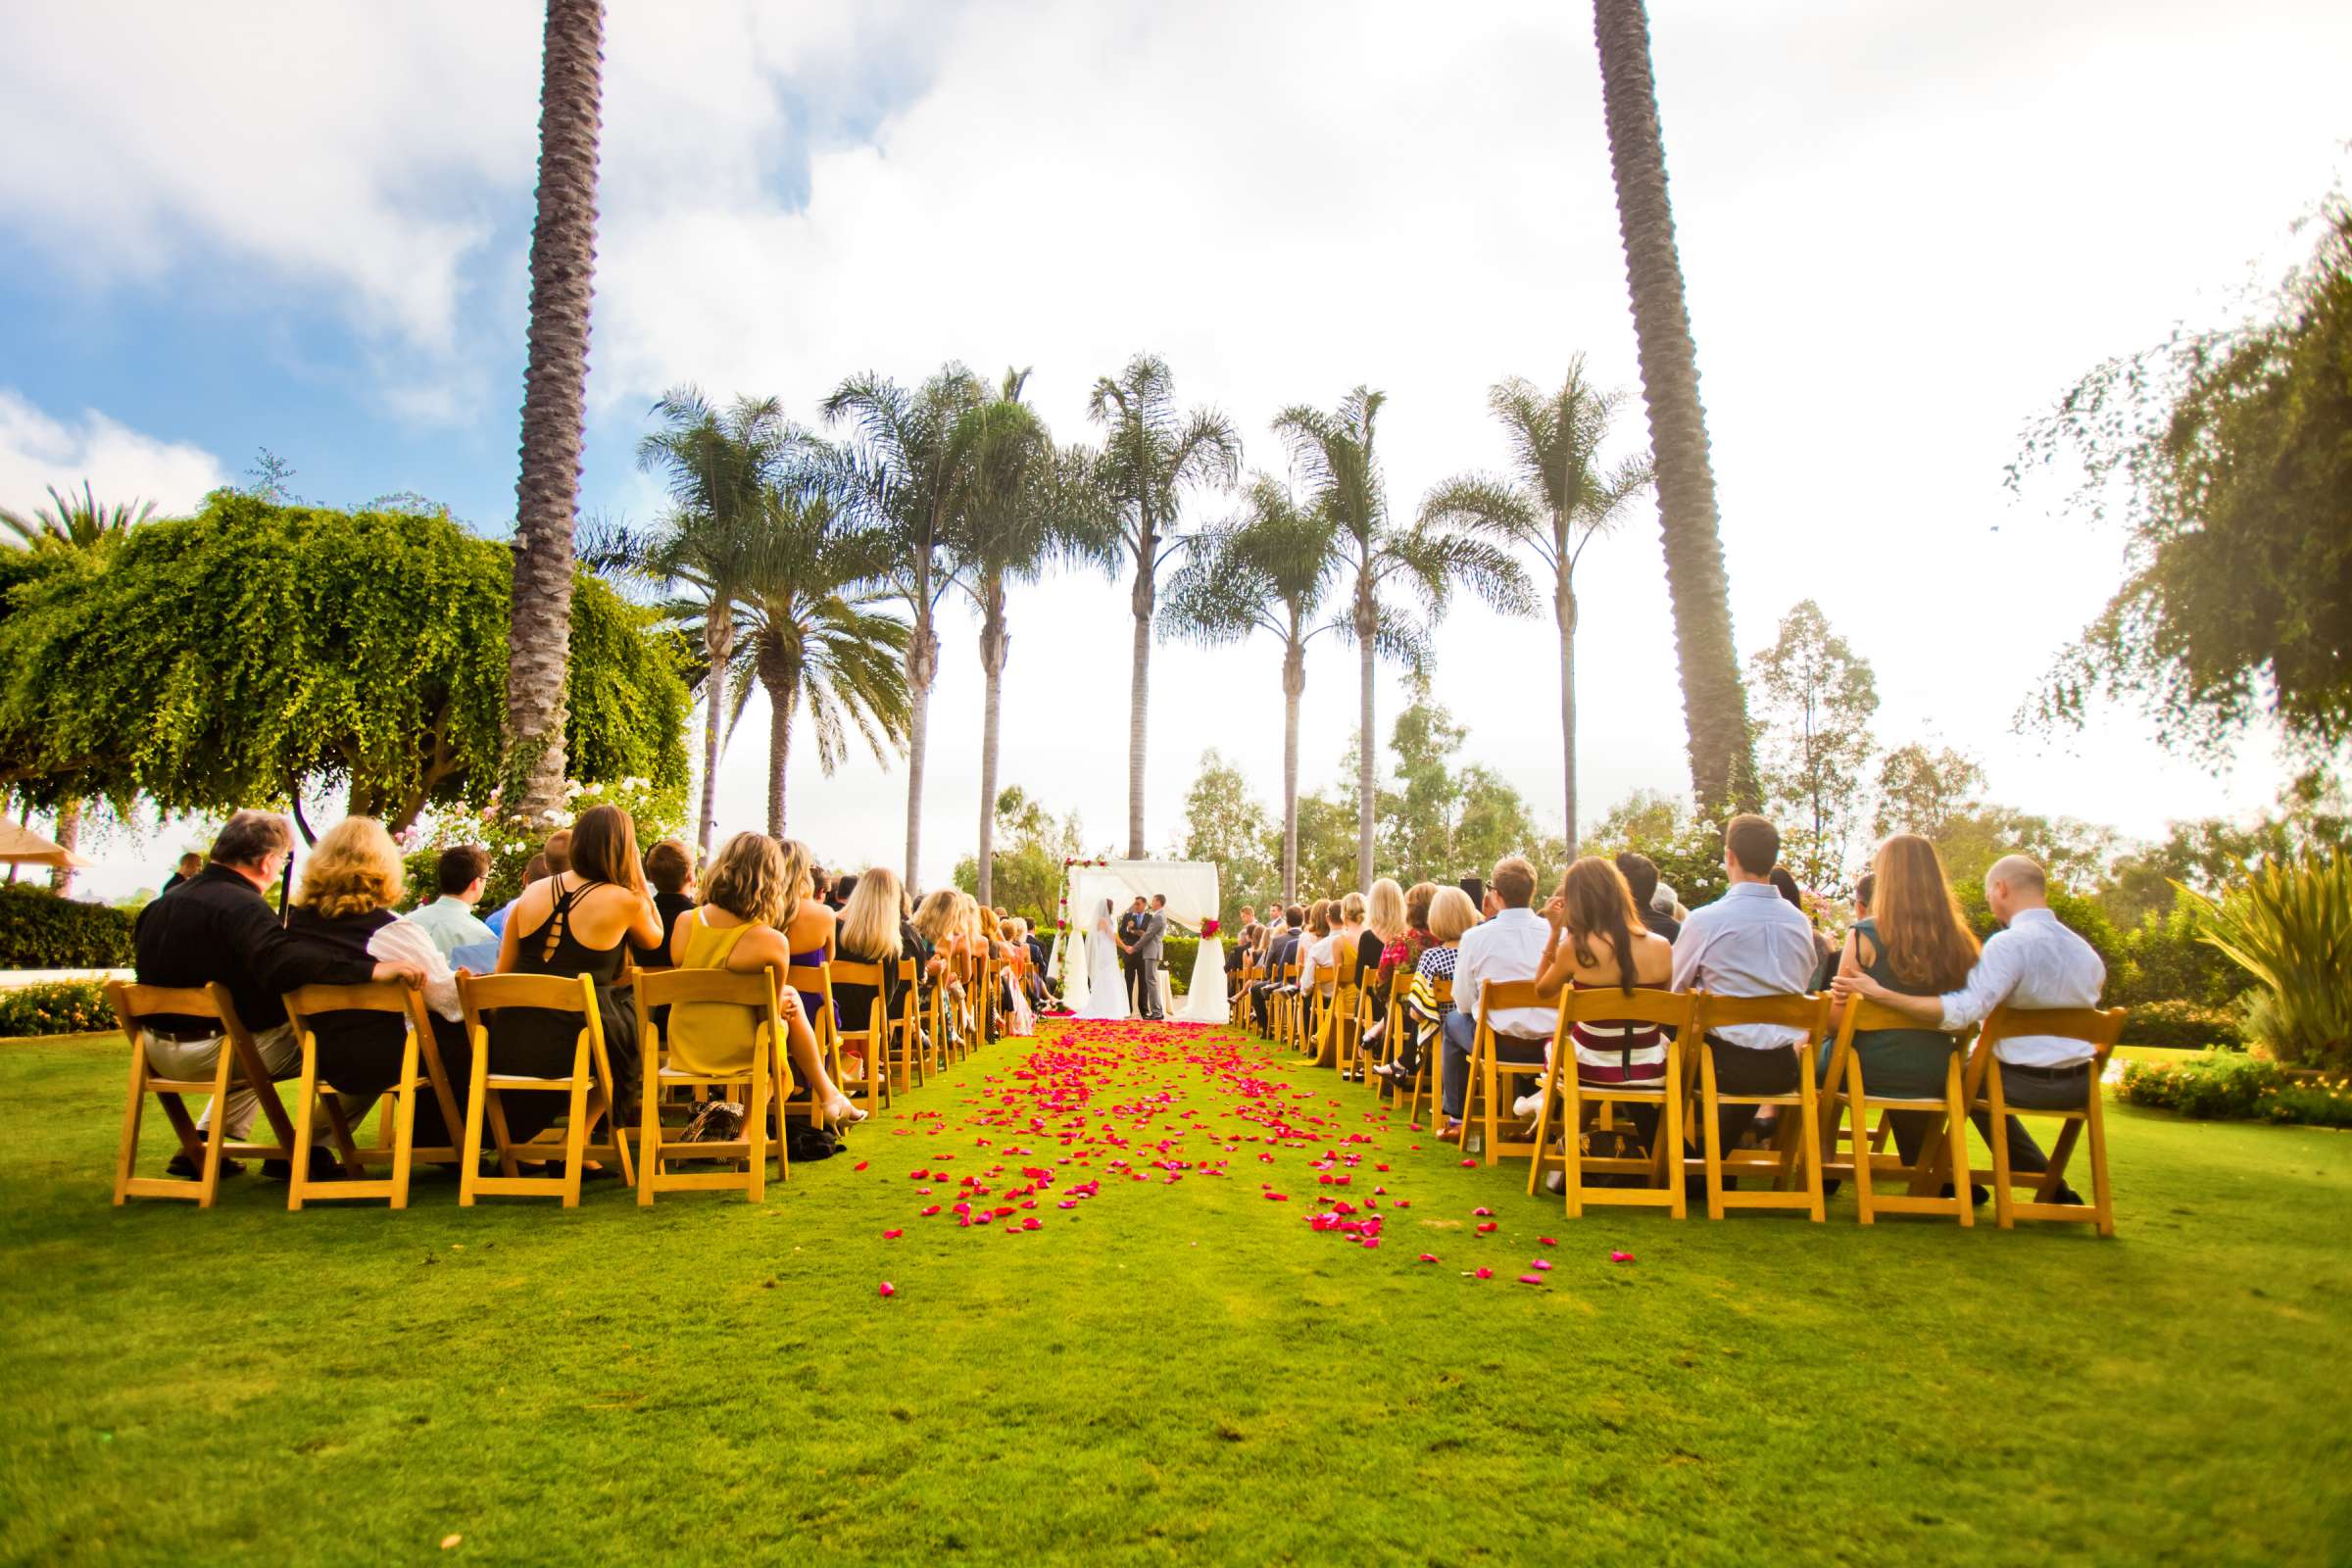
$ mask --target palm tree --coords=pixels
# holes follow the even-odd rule
[[[1654,462],[1667,575],[1674,612],[1693,791],[1702,814],[1716,816],[1758,803],[1753,748],[1728,600],[1715,490],[1690,328],[1671,214],[1643,0],[1594,0],[1595,30],[1618,208]]]
[[[1260,473],[1249,484],[1243,515],[1202,533],[1171,580],[1160,613],[1162,628],[1211,646],[1239,642],[1260,629],[1282,641],[1285,705],[1283,896],[1286,904],[1295,899],[1298,887],[1299,706],[1305,683],[1305,645],[1323,632],[1347,633],[1348,618],[1316,619],[1338,588],[1343,560],[1338,532],[1327,511],[1299,507],[1282,481]]]
[[[918,887],[922,791],[927,752],[928,703],[939,665],[940,644],[935,625],[940,601],[957,581],[958,568],[948,553],[955,509],[964,491],[977,429],[963,416],[987,401],[986,389],[966,367],[951,363],[912,394],[873,372],[848,378],[827,398],[821,409],[828,422],[854,424],[856,438],[831,463],[831,483],[842,504],[892,540],[895,553],[881,580],[885,596],[906,606],[911,620],[905,656],[911,711],[907,742],[908,787],[905,876],[908,887]]]
[[[1489,406],[1507,430],[1513,457],[1511,477],[1462,476],[1442,485],[1423,502],[1422,519],[1433,526],[1463,529],[1508,548],[1530,550],[1550,572],[1560,648],[1566,854],[1573,859],[1579,840],[1575,718],[1574,641],[1578,612],[1573,574],[1587,545],[1618,524],[1632,501],[1653,478],[1646,459],[1633,457],[1605,469],[1598,455],[1621,400],[1620,394],[1595,391],[1585,380],[1583,356],[1577,356],[1558,394],[1547,398],[1524,378],[1509,378],[1492,387]]]
[[[996,398],[963,415],[969,462],[952,514],[950,547],[959,567],[958,580],[980,617],[979,654],[985,680],[976,896],[984,906],[993,901],[993,861],[1001,725],[1002,679],[1009,652],[1006,602],[1009,583],[1035,581],[1051,559],[1067,551],[1079,535],[1065,500],[1083,481],[1083,465],[1058,463],[1049,431],[1023,399],[1028,370],[1007,370]]]
[[[0,508],[0,525],[15,535],[15,541],[31,550],[58,550],[87,554],[104,550],[149,518],[156,509],[153,502],[136,501],[106,506],[98,503],[86,478],[82,497],[75,498],[46,486],[51,505],[26,514]],[[82,819],[81,797],[74,795],[62,798],[56,808],[56,843],[65,850],[76,851]],[[52,870],[51,887],[60,896],[70,893],[74,873],[71,867],[61,866]]]
[[[1375,661],[1384,653],[1422,670],[1427,664],[1426,626],[1442,614],[1452,584],[1458,578],[1505,613],[1523,613],[1531,606],[1524,573],[1508,553],[1486,539],[1420,523],[1399,527],[1391,517],[1375,443],[1377,418],[1386,395],[1359,385],[1330,414],[1302,405],[1284,410],[1272,425],[1290,449],[1294,466],[1308,484],[1313,506],[1328,515],[1337,530],[1349,601],[1347,625],[1359,656],[1358,811],[1358,887],[1368,889],[1373,881],[1376,745],[1374,727]],[[1391,586],[1402,587],[1419,601],[1419,618],[1394,605]]]
[[[1144,800],[1150,650],[1156,600],[1156,571],[1189,541],[1179,530],[1179,494],[1185,488],[1207,483],[1229,489],[1239,477],[1242,442],[1230,422],[1217,411],[1198,408],[1185,415],[1177,409],[1170,368],[1154,355],[1138,354],[1117,377],[1099,377],[1090,399],[1089,416],[1106,430],[1098,472],[1103,498],[1116,516],[1115,540],[1104,553],[1105,565],[1131,559],[1136,571],[1130,602],[1134,620],[1129,746],[1129,858],[1145,857]]]
[[[771,521],[738,583],[731,727],[756,680],[770,703],[767,833],[780,839],[785,833],[788,773],[794,721],[806,710],[822,773],[832,775],[845,754],[854,727],[880,762],[887,748],[905,749],[912,711],[904,662],[909,640],[906,623],[880,611],[888,595],[867,586],[889,564],[891,542],[873,532],[842,528],[829,499],[787,487],[770,493]]]
[[[530,255],[531,289],[512,590],[506,722],[508,808],[531,816],[561,804],[565,773],[565,689],[574,564],[572,541],[584,433],[584,399],[593,271],[601,98],[603,9],[601,0],[546,0],[537,206]]]
[[[808,438],[786,419],[779,400],[740,398],[722,416],[691,385],[668,390],[653,407],[663,427],[644,435],[637,450],[640,468],[663,474],[672,503],[662,534],[651,545],[649,571],[666,583],[688,585],[706,602],[708,612],[698,618],[710,678],[705,681],[706,732],[697,842],[707,859],[712,843],[716,776],[722,749],[723,671],[730,668],[737,626],[731,607],[760,552],[770,549],[777,516],[774,497],[794,466],[808,451]]]
[[[89,481],[85,479],[83,495],[77,499],[47,486],[51,506],[36,509],[30,515],[0,508],[0,525],[15,535],[15,542],[29,548],[62,547],[76,550],[93,550],[106,542],[118,539],[148,519],[156,510],[153,502],[138,501],[108,506],[97,503]]]

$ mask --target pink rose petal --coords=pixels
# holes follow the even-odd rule
[[[1541,1285],[1544,1281],[1540,1274],[1531,1273],[1518,1276],[1518,1283],[1534,1285]]]
[[[878,1294],[881,1298],[894,1298],[898,1291],[893,1283],[886,1280],[879,1283]]]
[[[1475,1277],[1481,1280],[1492,1279],[1493,1271],[1490,1267],[1481,1266],[1474,1270]]]
[[[1618,1250],[1611,1250],[1610,1259],[1613,1263],[1630,1263],[1635,1261],[1635,1255],[1628,1251]]]
[[[883,1239],[888,1240],[900,1239],[903,1235],[903,1230],[893,1229],[884,1231],[882,1235]]]

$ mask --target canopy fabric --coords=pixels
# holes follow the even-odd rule
[[[1158,860],[1118,860],[1105,863],[1074,862],[1068,866],[1060,917],[1065,930],[1055,944],[1052,967],[1064,984],[1064,998],[1074,1006],[1083,1005],[1085,964],[1076,958],[1064,963],[1065,955],[1083,954],[1085,933],[1092,928],[1093,914],[1103,898],[1111,901],[1114,916],[1125,913],[1136,898],[1165,895],[1170,924],[1198,934],[1201,921],[1217,917],[1220,906],[1220,868],[1216,862]],[[1076,1000],[1068,996],[1073,982],[1082,994]]]
[[[0,820],[0,863],[27,863],[69,868],[88,867],[92,862],[17,823]]]

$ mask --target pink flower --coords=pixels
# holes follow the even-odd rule
[[[1553,1238],[1545,1237],[1538,1238],[1539,1244],[1548,1247],[1556,1246],[1557,1244]]]
[[[1268,1201],[1289,1201],[1287,1195],[1271,1192],[1267,1192],[1261,1195]]]
[[[1547,1259],[1539,1258],[1532,1260],[1532,1267],[1538,1271],[1548,1271],[1552,1266]]]
[[[1490,1207],[1481,1206],[1474,1209],[1474,1216],[1482,1218],[1492,1217],[1494,1211]]]
[[[922,1217],[929,1217],[934,1216],[941,1212],[941,1205],[934,1203],[923,1208],[920,1212]]]
[[[1473,1157],[1465,1157],[1459,1163],[1462,1168],[1474,1168],[1478,1163],[1477,1159]]]

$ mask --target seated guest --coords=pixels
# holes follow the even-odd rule
[[[1932,1027],[1955,1031],[1981,1022],[2003,1004],[2022,1008],[2096,1008],[2105,980],[2104,962],[2086,941],[2060,923],[2048,906],[2045,873],[2035,860],[2014,854],[1995,862],[1984,878],[1988,906],[2004,928],[1986,941],[1962,986],[1938,996],[1908,997],[1865,971],[1840,974],[1835,986],[1839,997],[1862,995]],[[1998,1042],[1995,1048],[2005,1101],[2028,1109],[2079,1109],[2096,1090],[2089,1071],[2095,1051],[2085,1042],[2055,1036],[2022,1036]],[[2007,1133],[2014,1170],[2030,1174],[2047,1170],[2047,1158],[2013,1117]],[[1876,895],[1883,912],[1891,914],[1885,863]],[[2080,1196],[2062,1184],[2056,1201],[2080,1202]],[[1978,1126],[1989,1138],[1988,1118],[1979,1117]]]
[[[1852,906],[1852,924],[1871,919],[1873,911],[1873,896],[1876,880],[1876,871],[1866,871],[1857,879]],[[1841,970],[1843,953],[1850,950],[1850,943],[1817,968],[1811,989],[1817,992],[1831,988],[1837,974]]]
[[[833,881],[831,888],[831,896],[828,902],[838,914],[845,911],[855,893],[858,878],[856,874],[844,872]]]
[[[670,966],[671,943],[679,920],[698,904],[692,854],[685,844],[675,839],[663,839],[647,852],[645,858],[645,878],[653,892],[653,904],[663,933],[662,942],[632,949],[638,968],[659,968]]]
[[[1303,994],[1311,990],[1318,996],[1329,996],[1317,978],[1321,970],[1333,967],[1333,933],[1340,914],[1340,900],[1317,900],[1308,907],[1307,936],[1300,957],[1301,972],[1295,989]]]
[[[1522,857],[1510,856],[1495,864],[1486,890],[1497,912],[1462,937],[1453,979],[1456,1009],[1444,1023],[1443,1102],[1448,1132],[1457,1131],[1464,1106],[1481,988],[1491,982],[1532,981],[1537,977],[1549,927],[1531,907],[1537,880],[1533,865]],[[1489,1016],[1498,1061],[1541,1064],[1556,1021],[1556,1010],[1540,1006],[1506,1008]]]
[[[669,962],[679,969],[721,969],[741,974],[772,969],[779,981],[795,959],[783,932],[802,894],[785,849],[766,835],[745,832],[730,838],[710,866],[705,903],[683,914],[670,944]],[[665,1035],[672,1066],[712,1075],[743,1071],[749,1066],[757,1019],[750,1008],[733,1004],[682,1003],[672,1007]],[[829,1122],[846,1127],[865,1118],[831,1081],[798,992],[784,986],[777,995],[786,1050],[795,1074]]]
[[[1366,1058],[1378,1049],[1385,1028],[1391,976],[1405,959],[1408,926],[1405,892],[1393,878],[1377,878],[1364,902],[1364,913],[1354,955],[1342,954],[1343,978],[1349,978],[1365,992],[1367,1021],[1358,1051]],[[1354,1081],[1362,1081],[1363,1066],[1360,1060],[1353,1073]]]
[[[1670,889],[1667,909],[1661,910],[1655,905],[1660,879],[1656,865],[1647,857],[1627,850],[1616,856],[1614,863],[1626,882],[1644,927],[1670,944],[1679,936],[1680,922],[1673,914]]]
[[[212,848],[210,862],[198,875],[144,906],[133,925],[135,975],[140,985],[196,989],[217,981],[225,987],[240,1021],[257,1043],[264,1067],[277,1081],[294,1077],[300,1072],[300,1051],[283,1008],[282,994],[308,984],[350,985],[396,978],[421,984],[424,970],[411,961],[378,959],[285,930],[262,895],[277,882],[293,850],[286,819],[269,811],[240,810],[223,825]],[[214,1019],[157,1014],[145,1020],[144,1045],[152,1072],[182,1081],[214,1077],[226,1041]],[[220,1114],[226,1138],[243,1140],[261,1107],[256,1092],[249,1088],[231,1091],[224,1104],[208,1104],[196,1122],[201,1132]],[[339,1168],[322,1151],[312,1151],[311,1173],[329,1180]],[[193,1178],[200,1173],[183,1150],[168,1166],[173,1175]],[[278,1161],[269,1161],[264,1174],[286,1175]],[[221,1169],[232,1174],[243,1167],[224,1158]],[[315,1125],[325,1136],[323,1116]]]
[[[1014,1037],[1034,1035],[1034,1014],[1016,977],[1007,967],[1021,951],[1016,937],[1008,928],[1009,920],[998,914],[993,906],[978,905],[975,900],[974,910],[982,943],[981,952],[984,956],[993,956],[1000,966],[997,972],[1001,996],[993,1000],[1001,1003],[1004,1008],[1004,1028]]]
[[[837,916],[816,895],[817,888],[830,888],[830,881],[819,881],[808,847],[798,840],[782,840],[781,845],[790,899],[787,917],[779,929],[790,945],[793,965],[806,968],[819,967],[829,959],[835,943]],[[813,1026],[826,1004],[822,994],[805,991],[800,993],[804,1012]]]
[[[201,873],[205,863],[203,856],[190,851],[179,858],[175,870],[165,879],[160,892],[169,892],[182,883],[193,879]]]
[[[1467,893],[1457,887],[1435,890],[1427,917],[1429,940],[1416,960],[1412,985],[1407,997],[1408,1025],[1396,1060],[1373,1070],[1396,1085],[1409,1085],[1417,1079],[1425,1052],[1456,1005],[1449,998],[1440,1001],[1435,990],[1436,982],[1453,980],[1460,938],[1479,923],[1478,911]]]
[[[873,986],[834,981],[833,996],[840,1028],[847,1033],[868,1029],[877,1000],[884,1005],[886,1016],[896,1017],[921,967],[921,956],[911,949],[902,917],[903,890],[897,873],[886,867],[872,867],[860,876],[844,876],[840,881],[852,884],[836,934],[836,956],[842,961],[879,966],[884,972],[884,993],[878,997]]]
[[[404,864],[397,847],[379,820],[350,816],[318,838],[307,861],[287,927],[295,933],[372,960],[416,967],[420,973],[442,1063],[461,1102],[466,1092],[468,1055],[453,970],[432,933],[420,919],[394,914],[403,891]],[[408,1033],[405,1019],[381,1012],[336,1011],[315,1016],[319,1077],[337,1089],[346,1118],[355,1128],[376,1100],[398,1081]],[[448,1145],[459,1130],[446,1128],[437,1096],[427,1093],[418,1102],[414,1126],[415,1141],[423,1146]],[[487,857],[481,850],[454,849],[444,854],[436,872],[443,886],[453,879],[451,856],[464,857],[455,873],[466,874],[476,897]]]
[[[1281,971],[1298,960],[1307,910],[1294,903],[1285,908],[1280,926],[1273,929],[1265,954],[1265,969],[1268,977],[1253,986],[1252,1013],[1257,1028],[1262,1032],[1268,1027],[1268,1003],[1278,988]]]
[[[520,886],[525,890],[552,874],[544,854],[533,856],[525,864]],[[519,892],[517,897],[487,917],[484,923],[502,941],[506,925],[520,899]]]
[[[1771,878],[1772,884],[1781,897],[1805,915],[1811,927],[1813,911],[1804,891],[1785,866],[1775,866]],[[1813,933],[1818,964],[1825,968],[1835,968],[1838,950],[1816,928]]]
[[[926,972],[951,1002],[960,998],[963,990],[960,962],[964,945],[960,932],[959,895],[953,889],[942,888],[926,895],[914,911],[911,923],[925,956]],[[946,1014],[951,1035],[957,1033],[956,1006],[947,1007]]]
[[[640,1068],[633,1008],[614,993],[630,944],[649,947],[660,939],[659,920],[644,882],[630,817],[610,805],[589,808],[563,838],[568,869],[532,884],[518,898],[502,936],[498,972],[592,979],[613,1079],[614,1120],[625,1125],[634,1120]],[[569,1078],[580,1022],[575,1014],[540,1008],[498,1008],[486,1022],[491,1070],[504,1074]],[[554,1123],[564,1107],[557,1093],[531,1093],[504,1098],[510,1137],[525,1141]]]
[[[497,941],[497,933],[473,914],[473,908],[481,900],[491,860],[486,851],[475,846],[456,846],[442,852],[436,865],[437,897],[406,917],[429,938],[432,946],[445,961],[458,947]]]
[[[1570,866],[1559,889],[1542,911],[1549,927],[1536,993],[1549,1002],[1563,990],[1665,988],[1673,970],[1673,945],[1642,926],[1633,890],[1616,864],[1596,857],[1583,857]],[[1663,1081],[1669,1041],[1660,1025],[1621,1021],[1575,1022],[1570,1028],[1578,1081],[1599,1087]],[[1638,1102],[1628,1105],[1644,1148],[1653,1150],[1660,1108]],[[1532,1096],[1517,1106],[1522,1114],[1536,1114],[1542,1101]],[[1582,1130],[1566,1129],[1571,1148]]]
[[[1805,994],[1815,966],[1814,933],[1809,919],[1776,891],[1769,878],[1781,851],[1779,830],[1761,816],[1742,812],[1727,825],[1724,863],[1729,885],[1722,899],[1690,913],[1675,943],[1671,988],[1680,991],[1704,990],[1731,998]],[[1714,1062],[1719,1092],[1731,1095],[1776,1095],[1793,1092],[1798,1086],[1796,1047],[1804,1041],[1802,1030],[1771,1024],[1733,1025],[1707,1035],[1704,1045]],[[1719,1127],[1724,1148],[1735,1147],[1760,1107],[1746,1104],[1720,1105]]]

